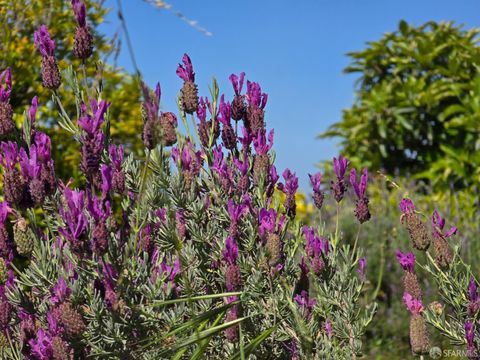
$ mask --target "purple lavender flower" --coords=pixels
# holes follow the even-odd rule
[[[106,199],[108,197],[112,184],[113,170],[111,166],[104,164],[102,164],[100,169],[102,182],[101,180],[102,199]]]
[[[253,176],[255,184],[259,184],[262,180],[264,181],[268,180],[267,178],[270,171],[270,159],[268,153],[273,146],[274,132],[272,129],[268,136],[268,144],[264,131],[259,131],[253,139],[254,146],[256,153],[254,160],[253,172]]]
[[[324,256],[328,255],[329,251],[329,244],[327,239],[321,237],[317,237],[314,230],[310,227],[304,226],[303,231],[305,237],[307,241],[305,247],[305,251],[307,258],[308,265],[316,276],[320,275],[325,267]]]
[[[361,224],[369,220],[371,216],[370,212],[368,207],[369,201],[365,194],[366,194],[366,189],[368,178],[368,172],[367,167],[363,169],[360,181],[360,183],[357,183],[356,174],[356,169],[352,168],[350,175],[350,182],[355,192],[357,198],[356,203],[355,215],[358,220]]]
[[[7,259],[11,253],[11,242],[8,233],[6,229],[6,222],[8,215],[12,210],[6,201],[2,201],[4,202],[0,202],[0,258]]]
[[[188,55],[185,53],[182,59],[183,64],[179,64],[176,71],[177,74],[184,82],[183,86],[181,90],[180,100],[182,105],[182,109],[189,114],[193,114],[197,110],[198,106],[198,89],[195,83],[195,75],[191,61]]]
[[[91,250],[99,256],[103,255],[107,252],[109,237],[109,232],[107,228],[107,223],[112,213],[111,208],[109,201],[100,202],[98,198],[89,192],[88,195],[88,202],[87,204],[89,212],[93,219],[92,229],[91,236]]]
[[[415,248],[419,250],[425,251],[429,247],[431,242],[428,230],[425,224],[416,212],[413,202],[409,199],[403,198],[400,204],[400,208],[402,212],[401,221],[406,224],[407,230]]]
[[[444,229],[445,225],[445,219],[441,217],[437,210],[434,210],[434,212],[432,216],[432,223],[433,233],[434,237],[440,237],[447,238],[453,236],[457,231],[457,227],[453,226],[446,232],[444,233],[441,231]]]
[[[415,208],[414,204],[412,200],[407,198],[403,198],[400,203],[400,208],[403,214],[410,214],[415,212]]]
[[[30,349],[31,347],[31,352],[34,357],[39,360],[49,360],[53,358],[52,340],[51,336],[41,328],[37,330],[36,338],[29,341]]]
[[[321,177],[322,177],[321,173],[315,173],[317,174],[313,174],[313,175],[309,174],[310,181],[313,188],[313,198],[315,206],[320,210],[322,208],[324,199],[324,195],[322,191],[321,190]]]
[[[82,27],[86,26],[86,8],[84,3],[80,0],[73,0],[71,1],[76,20],[77,20],[77,24]]]
[[[61,83],[61,79],[56,59],[54,54],[55,48],[55,42],[51,38],[46,25],[41,25],[38,31],[34,32],[34,41],[39,51],[42,56],[42,83],[45,88],[55,91],[59,87]]]
[[[445,219],[441,217],[436,209],[433,214],[431,223],[432,227],[433,243],[435,258],[436,263],[441,267],[447,267],[453,260],[453,254],[452,250],[449,245],[447,239],[457,233],[457,229],[454,225],[447,231],[443,234],[443,230],[445,226]]]
[[[405,292],[403,296],[403,300],[407,308],[410,312],[412,314],[420,314],[423,312],[424,308],[422,303],[419,299],[415,299],[412,295],[407,292]]]
[[[260,85],[258,83],[254,82],[247,81],[247,90],[246,97],[248,104],[246,111],[245,120],[245,125],[255,137],[260,131],[265,131],[264,110],[268,99],[268,95],[262,92]]]
[[[195,75],[190,57],[186,54],[185,53],[182,59],[183,64],[179,64],[177,68],[176,73],[182,80],[186,82],[189,81],[194,82],[195,80]]]
[[[185,212],[182,208],[176,211],[175,219],[176,217],[176,225],[177,233],[179,237],[180,240],[186,240],[188,236],[188,231],[186,225]]]
[[[360,278],[363,282],[365,279],[365,273],[366,263],[366,259],[367,258],[363,257],[359,259],[359,265],[358,270],[357,270],[360,276]]]
[[[69,298],[72,292],[70,288],[68,286],[64,278],[60,276],[55,286],[50,290],[51,294],[50,299],[51,303],[55,305],[60,303],[63,302]]]
[[[259,233],[261,237],[264,237],[267,233],[280,232],[282,231],[285,220],[284,216],[281,217],[277,225],[276,219],[277,215],[276,211],[273,209],[268,209],[262,208],[259,213]]]
[[[12,88],[12,84],[11,71],[9,67],[7,67],[4,71],[0,73],[0,102],[8,102],[11,92]],[[5,77],[5,85],[2,84]]]
[[[278,189],[284,193],[286,197],[284,204],[285,209],[287,214],[291,219],[295,218],[296,214],[296,204],[295,195],[298,188],[298,177],[287,168],[282,174],[285,180],[285,184],[279,184]]]
[[[35,31],[34,36],[34,41],[40,53],[43,57],[54,56],[55,45],[55,41],[51,39],[48,29],[46,25],[41,25],[38,31]]]
[[[338,204],[342,200],[346,191],[346,188],[344,180],[345,174],[349,163],[347,159],[340,155],[339,159],[333,157],[333,165],[334,171],[336,175],[336,181],[330,183],[332,184],[331,188],[334,194],[334,197]]]
[[[10,96],[12,88],[12,84],[11,73],[10,68],[7,69],[0,73],[0,135],[3,136],[9,135],[11,133],[15,130],[15,125],[13,121],[13,109],[10,103]],[[3,80],[5,77],[5,85],[3,85]]]
[[[245,74],[246,73],[242,72],[239,77],[235,74],[231,74],[229,78],[232,84],[235,94],[234,98],[232,102],[232,118],[236,121],[243,119],[245,114],[245,96],[241,94],[243,86]]]
[[[478,293],[478,289],[474,278],[472,277],[469,282],[468,289],[468,297],[469,301],[468,308],[468,312],[469,316],[475,316],[480,308],[480,297]]]
[[[99,169],[104,145],[104,135],[101,126],[104,121],[105,114],[110,104],[103,99],[99,104],[95,99],[90,99],[93,116],[87,113],[87,108],[85,104],[81,103],[81,110],[82,114],[77,123],[84,131],[81,137],[82,146],[81,155],[81,162],[80,166],[87,179],[90,184],[98,186],[100,183]]]
[[[250,166],[250,162],[247,154],[244,153],[243,160],[243,161],[236,157],[233,158],[233,161],[240,174],[240,176],[237,183],[238,190],[240,194],[245,194],[248,190],[250,187],[250,180],[249,176]]]
[[[113,191],[118,194],[123,194],[125,190],[125,176],[124,172],[122,168],[122,163],[124,159],[124,149],[122,145],[118,146],[114,145],[115,144],[110,144],[108,150],[112,164],[113,168],[112,181],[111,186]]]
[[[32,100],[31,105],[28,110],[27,114],[30,122],[30,132],[29,137],[30,137],[29,141],[31,141],[31,139],[35,137],[36,132],[35,128],[36,124],[36,120],[38,109],[38,96],[34,96]],[[27,141],[27,138],[23,140]]]
[[[324,327],[326,334],[329,339],[333,336],[333,329],[331,321],[327,319],[324,323]]]
[[[278,220],[278,225],[276,220],[277,214],[274,209],[266,209],[262,208],[259,213],[259,235],[265,242],[266,254],[268,259],[268,263],[273,271],[279,272],[283,267],[284,252],[283,251],[283,242],[281,236],[285,222],[285,216],[283,216]]]
[[[235,204],[234,200],[229,200],[227,204],[227,207],[230,220],[229,234],[233,239],[237,238],[238,234],[238,223],[241,217],[249,211],[247,206],[243,204]]]
[[[224,101],[224,94],[221,97],[219,108],[219,115],[218,120],[223,124],[222,133],[222,140],[226,149],[233,150],[236,146],[237,141],[235,132],[231,124],[231,115],[232,111],[230,103]]]
[[[304,290],[300,292],[302,293],[294,296],[294,299],[297,304],[302,310],[306,319],[309,320],[311,317],[313,309],[317,302],[316,299],[310,299],[307,291]]]
[[[267,187],[266,194],[267,198],[271,198],[273,196],[277,182],[278,182],[279,178],[276,167],[272,164],[270,168],[269,177],[269,182]]]
[[[415,256],[412,252],[408,252],[407,254],[402,253],[401,251],[397,249],[396,252],[396,256],[398,261],[404,270],[412,273],[414,272],[415,260]]]
[[[3,181],[4,179],[3,187],[5,200],[12,204],[18,205],[24,207],[31,205],[31,199],[29,199],[28,189],[28,179],[25,179],[18,171],[16,167],[19,160],[19,153],[17,144],[9,141],[0,143],[0,157],[4,170]]]
[[[155,120],[158,116],[159,111],[160,107],[161,91],[160,83],[158,81],[154,91],[152,92],[145,83],[141,82],[143,95],[144,100],[142,104],[146,112],[147,119],[151,120]]]
[[[467,320],[464,325],[465,334],[465,338],[467,342],[467,348],[468,356],[471,358],[475,358],[476,350],[474,341],[475,339],[475,327],[474,323],[470,320]]]
[[[86,22],[86,8],[84,3],[80,0],[72,0],[72,5],[73,9],[77,22],[77,27],[75,35],[74,48],[74,55],[78,58],[84,60],[88,58],[92,55],[93,51],[93,39]]]
[[[200,172],[203,163],[202,156],[202,151],[195,151],[195,148],[191,141],[188,139],[182,149],[174,148],[172,150],[172,156],[174,160],[178,165],[185,182],[187,188],[190,188],[193,183]]]
[[[85,248],[84,237],[85,236],[88,223],[87,217],[84,213],[85,204],[84,191],[74,191],[65,186],[63,195],[66,203],[66,205],[60,205],[60,213],[66,225],[65,227],[60,227],[58,230],[61,235],[70,243],[70,245],[75,252],[81,252]]]
[[[235,242],[233,238],[230,236],[228,236],[225,243],[225,249],[222,251],[223,259],[227,264],[232,264],[236,263],[238,256],[238,247]]]

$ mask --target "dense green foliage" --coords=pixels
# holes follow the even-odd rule
[[[412,27],[402,20],[397,31],[385,34],[380,40],[369,42],[365,50],[350,53],[351,63],[344,72],[359,75],[356,91],[356,99],[351,108],[345,110],[342,118],[320,137],[341,137],[342,152],[355,163],[365,165],[373,169],[384,169],[390,174],[413,175],[417,178],[430,181],[435,189],[462,188],[480,183],[480,142],[479,138],[480,122],[480,53],[478,29],[466,30],[451,23],[440,23],[430,22],[418,27]]]

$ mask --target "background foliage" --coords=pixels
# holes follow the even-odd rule
[[[74,58],[72,53],[75,25],[69,0],[0,0],[0,42],[4,50],[0,51],[0,71],[9,66],[12,70],[14,90],[10,101],[16,112],[17,125],[23,121],[22,110],[28,106],[35,94],[44,99],[50,98],[49,92],[42,87],[40,79],[41,58],[39,57],[33,43],[33,32],[42,24],[46,24],[51,34],[56,40],[56,52],[59,63],[60,70],[66,70],[68,64],[72,64],[78,69],[80,62]],[[99,77],[93,77],[102,66],[102,89],[105,97],[118,105],[110,110],[110,118],[114,119],[110,131],[117,141],[125,144],[137,153],[141,147],[141,130],[143,125],[138,104],[140,95],[138,81],[124,70],[113,65],[116,53],[119,49],[115,39],[110,39],[99,33],[98,28],[108,12],[103,0],[87,0],[88,22],[94,35],[95,54],[93,59],[86,64],[87,74],[96,83],[88,85],[98,86]],[[58,164],[57,168],[62,178],[79,178],[77,166],[79,159],[79,146],[72,141],[53,119],[57,111],[50,103],[40,109],[39,121],[41,126],[48,127],[53,142],[58,144],[53,150],[53,156]],[[64,107],[69,112],[75,109],[75,100],[67,86],[60,90]]]
[[[452,188],[478,187],[480,180],[480,136],[480,64],[479,29],[466,30],[450,22],[442,23],[429,22],[419,27],[414,27],[402,21],[396,31],[384,35],[380,40],[369,42],[367,48],[361,51],[349,53],[351,62],[344,72],[359,75],[356,91],[356,99],[352,107],[345,110],[342,118],[320,137],[340,137],[342,152],[356,163],[375,169],[384,169],[390,174],[410,175],[430,182],[437,191]]]

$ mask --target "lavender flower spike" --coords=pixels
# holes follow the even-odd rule
[[[13,132],[15,128],[15,125],[13,121],[13,109],[9,101],[10,96],[12,88],[12,84],[11,73],[10,68],[7,69],[0,73],[0,136],[5,136]],[[3,85],[3,80],[5,77],[5,85]]]
[[[82,0],[72,0],[72,5],[75,16],[78,24],[75,35],[74,47],[73,51],[75,56],[80,59],[84,60],[88,58],[92,55],[93,51],[93,38],[87,25],[86,20],[86,9],[85,5]]]
[[[407,230],[415,248],[419,250],[425,251],[429,247],[431,242],[428,230],[425,224],[420,217],[416,212],[413,202],[409,199],[405,198],[401,200],[400,207],[402,214],[401,218],[402,222],[406,224]]]
[[[309,174],[310,181],[313,189],[313,198],[315,206],[320,210],[322,208],[324,200],[324,195],[322,191],[321,190],[321,180],[322,176],[321,173],[317,173],[313,175]]]
[[[231,74],[229,78],[232,84],[235,94],[234,98],[232,102],[232,117],[236,122],[244,118],[246,109],[245,108],[245,96],[241,94],[243,86],[245,74],[246,73],[242,72],[239,77],[235,74]]]
[[[349,163],[347,159],[340,155],[339,159],[333,157],[333,165],[334,171],[336,175],[336,180],[334,183],[332,180],[332,185],[331,187],[334,194],[334,197],[338,204],[342,200],[346,191],[346,187],[344,181],[345,173]]]
[[[397,248],[396,252],[396,256],[398,261],[402,267],[405,271],[414,272],[415,260],[415,255],[411,252],[406,253],[408,254],[404,254],[399,250]]]
[[[298,188],[298,177],[287,168],[282,174],[285,180],[285,184],[279,184],[278,189],[285,193],[286,197],[284,204],[285,209],[287,214],[291,219],[295,218],[296,214],[296,204],[295,195]]]
[[[34,33],[34,41],[39,51],[42,56],[42,83],[44,87],[50,90],[54,91],[59,87],[61,83],[61,79],[57,63],[54,53],[55,49],[55,42],[51,38],[46,25],[42,25],[39,30]]]
[[[193,114],[197,110],[199,101],[198,94],[198,89],[195,83],[195,75],[190,57],[185,53],[182,59],[183,65],[179,64],[177,68],[176,73],[184,82],[183,86],[181,90],[180,100],[182,108],[185,112],[189,114]]]

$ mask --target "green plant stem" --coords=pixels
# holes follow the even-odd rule
[[[83,77],[83,81],[85,89],[87,96],[87,100],[91,99],[90,98],[89,88],[88,83],[88,79],[87,75],[86,64],[85,60],[82,60],[81,68],[82,68]],[[88,104],[88,101],[87,102]]]
[[[373,293],[372,294],[372,300],[370,301],[374,301],[377,297],[381,287],[381,284],[383,280],[384,269],[385,263],[385,255],[384,253],[385,243],[382,243],[380,250],[380,267],[377,279],[377,284],[375,289]]]
[[[339,217],[340,209],[340,205],[337,201],[336,212],[336,218],[335,235],[333,245],[334,254],[336,251],[337,244],[338,242],[339,224]]]
[[[358,241],[362,226],[362,224],[359,224],[356,236],[354,243],[353,250],[353,257],[354,255],[356,259],[357,258],[359,257],[355,256]]]

